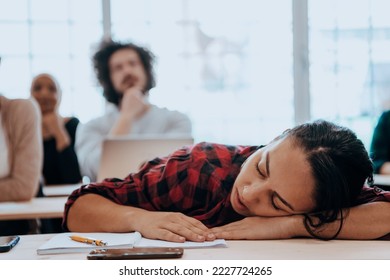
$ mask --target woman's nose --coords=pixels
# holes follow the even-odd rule
[[[258,204],[263,198],[265,191],[264,193],[264,188],[263,188],[260,186],[252,184],[248,184],[243,187],[242,197],[243,201],[246,205],[251,204]]]
[[[46,98],[50,96],[49,91],[49,90],[42,88],[44,89],[41,89],[38,93],[39,97],[44,98]]]

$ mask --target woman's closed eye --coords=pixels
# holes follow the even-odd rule
[[[279,211],[283,210],[278,207],[277,206],[275,202],[275,194],[272,194],[271,199],[271,203],[274,209],[278,211]]]
[[[256,162],[255,167],[255,168],[257,172],[260,176],[261,178],[265,178],[265,176],[266,178],[265,173],[263,173],[260,169],[258,164]]]

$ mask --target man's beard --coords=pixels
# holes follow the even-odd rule
[[[127,88],[129,88],[133,87],[136,83],[138,79],[132,75],[128,75],[126,76],[125,76],[121,84],[125,86],[127,86]]]

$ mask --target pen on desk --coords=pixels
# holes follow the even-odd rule
[[[85,243],[98,246],[104,246],[108,245],[107,242],[102,241],[104,240],[98,240],[85,237],[79,236],[69,236],[70,239],[77,242]]]

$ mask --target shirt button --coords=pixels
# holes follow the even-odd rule
[[[377,193],[381,193],[383,190],[380,188],[376,186],[374,188],[374,192]]]

